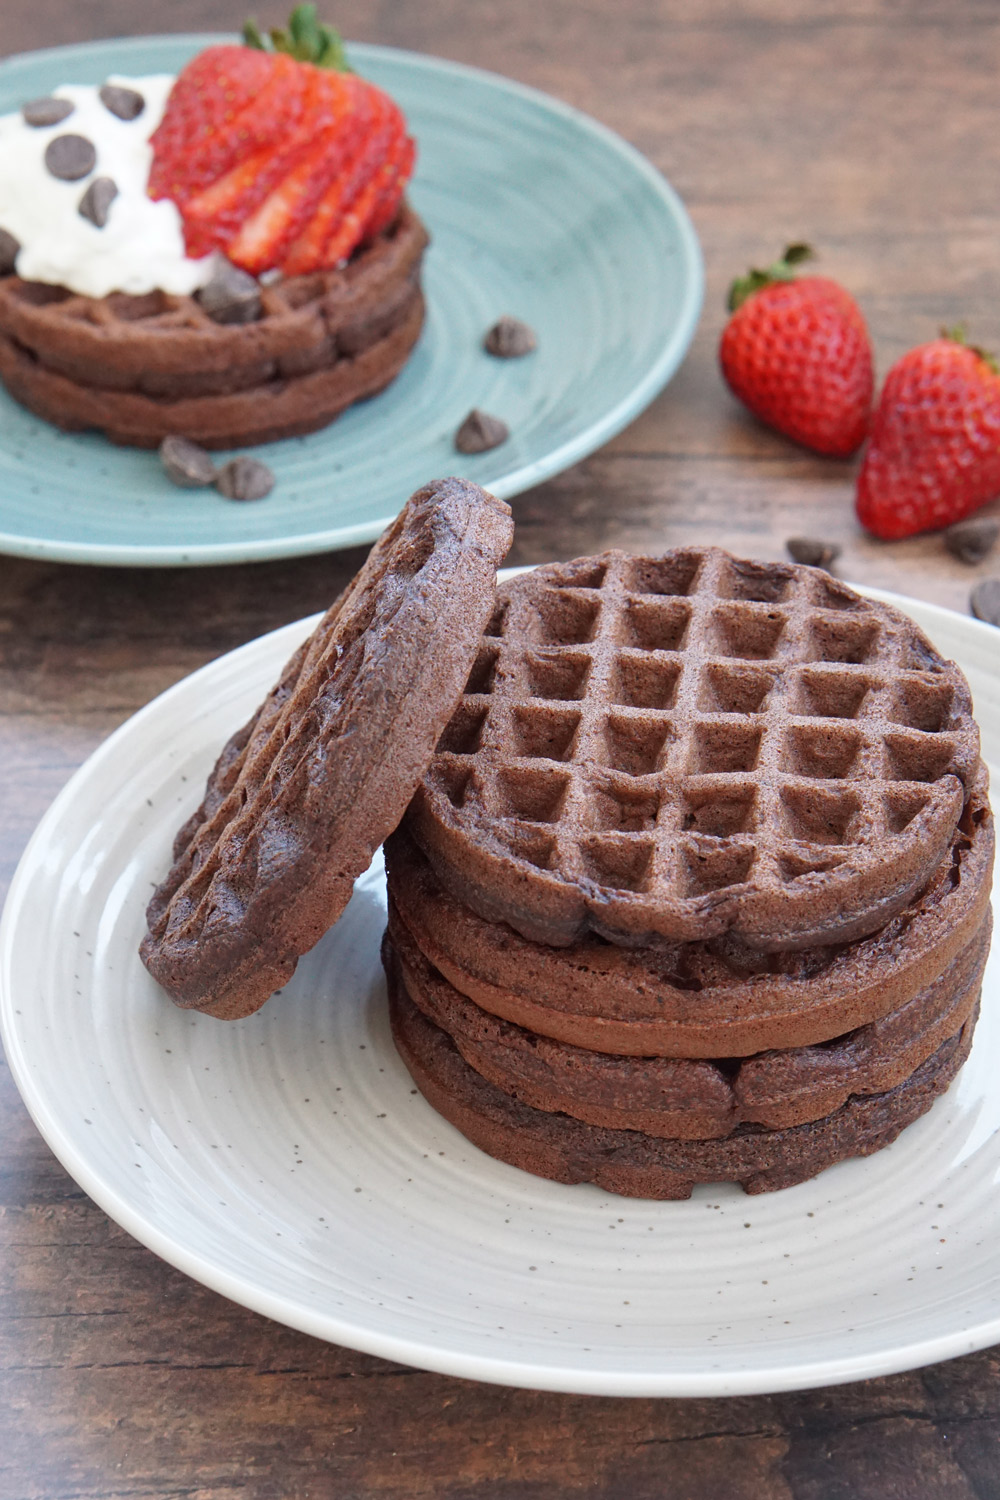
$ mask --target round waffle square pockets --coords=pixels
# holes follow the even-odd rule
[[[691,548],[643,559],[615,551],[519,576],[503,588],[463,696],[407,817],[407,827],[445,885],[486,920],[506,922],[524,937],[565,948],[592,931],[625,946],[705,940],[726,932],[765,952],[853,941],[878,929],[909,903],[945,855],[975,778],[980,744],[966,680],[900,611],[867,599],[816,568],[738,560],[716,548]]]

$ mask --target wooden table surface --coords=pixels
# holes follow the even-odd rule
[[[678,377],[640,419],[598,454],[516,501],[515,562],[530,562],[620,546],[637,550],[711,540],[757,556],[780,557],[788,534],[813,534],[842,542],[841,575],[966,609],[970,582],[992,569],[953,562],[934,537],[886,547],[861,537],[852,518],[853,464],[814,459],[752,423],[726,394],[714,364],[725,288],[732,273],[804,236],[823,250],[823,268],[853,289],[870,319],[881,373],[906,348],[961,318],[983,345],[1000,347],[1000,10],[989,0],[423,0],[340,0],[336,19],[348,37],[410,47],[498,70],[569,100],[625,134],[666,173],[688,204],[705,250],[708,300],[694,348]],[[1000,1496],[1000,1367],[995,1350],[885,1379],[793,1395],[712,1400],[607,1400],[501,1389],[432,1375],[326,1345],[230,1304],[161,1262],[106,1218],[52,1159],[4,1070],[0,1083],[0,1495],[5,1500],[106,1497],[360,1498],[668,1500],[969,1500]],[[114,727],[155,694],[217,654],[327,603],[362,559],[358,551],[269,564],[198,570],[113,570],[0,559],[0,876],[5,886],[33,825],[71,772]],[[243,0],[177,0],[158,9],[133,0],[0,0],[0,51],[8,52],[130,32],[232,28],[243,18]]]

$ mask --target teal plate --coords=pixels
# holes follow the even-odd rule
[[[644,157],[608,129],[564,104],[497,75],[381,46],[351,47],[352,63],[400,102],[418,142],[419,162],[410,198],[433,236],[424,271],[429,316],[418,346],[398,380],[383,394],[352,409],[321,433],[248,450],[262,456],[278,476],[272,496],[251,505],[233,505],[212,492],[178,490],[165,479],[154,453],[117,448],[97,435],[63,434],[25,412],[0,389],[0,552],[100,565],[166,565],[233,563],[333,550],[375,538],[413,490],[431,478],[458,473],[507,498],[571,465],[616,434],[651,401],[676,370],[694,334],[704,289],[701,255],[693,228],[678,195]],[[101,82],[110,73],[176,72],[192,54],[221,36],[179,36],[116,40],[27,54],[0,62],[0,113],[66,82]],[[523,318],[538,332],[538,352],[520,360],[498,361],[481,351],[482,333],[503,312]],[[453,433],[472,405],[504,418],[513,435],[486,455],[462,456],[453,449]]]

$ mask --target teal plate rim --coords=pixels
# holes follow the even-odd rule
[[[690,345],[700,316],[704,292],[704,265],[699,241],[683,202],[668,181],[639,150],[595,118],[545,92],[492,71],[430,55],[372,43],[348,43],[350,55],[361,61],[395,60],[433,76],[444,75],[497,88],[549,112],[607,147],[662,200],[677,238],[679,272],[685,283],[681,307],[657,354],[628,389],[617,393],[606,411],[567,440],[485,480],[491,491],[505,500],[561,472],[605,444],[651,403],[678,369]],[[375,539],[396,513],[381,514],[353,524],[282,535],[280,529],[265,537],[186,543],[97,542],[61,537],[32,536],[3,528],[3,498],[0,494],[0,553],[43,560],[118,566],[178,566],[232,564],[279,559],[339,550]],[[16,54],[0,60],[0,83],[8,72],[28,63],[62,68],[71,80],[74,66],[107,58],[114,71],[128,73],[129,54],[160,44],[193,49],[235,40],[232,32],[158,34],[113,38]]]

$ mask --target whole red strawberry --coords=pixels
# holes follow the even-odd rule
[[[950,525],[1000,494],[1000,375],[995,361],[981,350],[967,346],[959,328],[906,353],[889,371],[873,420],[871,436],[857,483],[857,514],[863,526],[880,538],[891,540]]]
[[[765,270],[753,270],[732,284],[728,304],[733,313],[723,333],[719,353],[722,372],[733,393],[763,422],[797,442],[826,456],[847,457],[859,447],[867,430],[873,395],[873,368],[870,339],[863,316],[853,298],[833,280],[814,276],[796,278],[794,266],[813,256],[808,245],[789,245],[781,260]]]
[[[316,20],[316,6],[304,3],[293,11],[287,31],[271,31],[269,43],[252,22],[243,30],[247,46],[214,45],[195,57],[176,79],[161,123],[151,138],[154,153],[148,185],[150,198],[172,198],[181,212],[188,255],[199,257],[215,249],[252,274],[275,269],[295,275],[334,267],[392,223],[414,163],[414,147],[399,107],[382,91],[349,71],[338,34]]]

